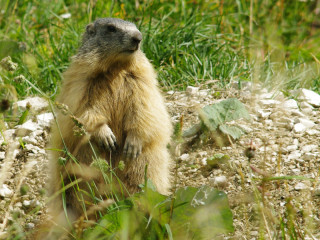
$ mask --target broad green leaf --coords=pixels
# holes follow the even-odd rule
[[[176,195],[175,206],[173,213],[172,221],[170,225],[174,236],[178,237],[178,239],[188,239],[192,238],[197,239],[210,239],[219,234],[232,232],[234,231],[231,210],[230,210],[227,197],[225,193],[217,190],[208,186],[204,186],[200,188],[187,187],[177,190]]]
[[[206,106],[199,111],[199,116],[201,120],[204,124],[209,130],[214,132],[218,129],[225,134],[229,135],[235,139],[239,138],[244,132],[240,127],[226,124],[236,120],[241,119],[241,118],[249,120],[250,116],[244,105],[238,100],[234,98],[230,98],[222,101],[218,103],[212,105]]]

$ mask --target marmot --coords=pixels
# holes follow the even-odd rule
[[[140,49],[142,34],[133,23],[119,19],[111,18],[100,18],[87,26],[78,52],[73,58],[70,66],[63,75],[63,83],[57,102],[65,104],[69,110],[84,127],[88,135],[80,137],[75,135],[73,131],[75,124],[68,114],[57,113],[57,121],[60,128],[54,127],[51,143],[51,147],[57,149],[67,148],[73,157],[67,157],[64,153],[56,152],[50,161],[52,174],[51,192],[58,192],[61,188],[74,180],[73,175],[77,175],[78,170],[74,170],[75,166],[80,166],[83,172],[88,170],[96,154],[107,161],[115,171],[116,175],[123,183],[130,194],[139,190],[138,184],[144,183],[145,168],[147,164],[147,176],[153,183],[159,192],[168,195],[170,187],[170,170],[171,160],[167,149],[172,129],[169,115],[166,109],[163,98],[157,86],[156,74],[151,64]],[[75,218],[83,214],[83,207],[89,201],[83,196],[77,195],[82,191],[74,191],[71,186],[66,192],[66,206]],[[67,158],[67,162],[64,166],[58,163],[59,156]],[[126,165],[121,172],[117,166],[122,159]],[[88,179],[83,180],[80,186],[85,188],[90,178],[90,173]],[[61,208],[62,206],[61,195],[58,200]],[[66,172],[72,168],[72,173]],[[95,184],[101,186],[101,181]],[[114,182],[118,181],[114,176]],[[96,176],[95,181],[100,178]],[[64,181],[61,181],[61,175]]]

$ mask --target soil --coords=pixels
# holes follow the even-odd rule
[[[168,91],[165,95],[168,109],[174,123],[182,122],[184,131],[199,122],[198,109],[231,97],[239,99],[245,105],[251,116],[251,121],[240,120],[236,123],[241,126],[248,132],[236,141],[226,136],[222,136],[225,145],[221,146],[213,134],[211,139],[204,141],[196,139],[186,139],[185,143],[176,146],[172,152],[176,162],[176,168],[175,187],[210,185],[227,193],[234,220],[235,233],[225,236],[225,239],[257,239],[262,236],[268,239],[275,239],[280,238],[280,227],[282,222],[286,233],[289,237],[289,223],[292,216],[298,239],[320,239],[320,187],[319,178],[320,156],[319,144],[320,140],[319,109],[306,105],[304,101],[297,101],[299,108],[283,107],[282,103],[289,99],[280,92],[270,92],[259,85],[255,86],[249,85],[239,90],[231,84],[227,89],[221,90],[213,82],[199,88],[189,88],[183,92]],[[26,133],[29,138],[14,136],[15,130],[5,130],[6,142],[0,148],[0,239],[6,239],[10,224],[18,223],[26,230],[33,229],[47,213],[46,205],[45,184],[47,180],[47,155],[45,151],[45,146],[48,140],[49,126],[43,126],[34,131]],[[207,161],[218,153],[227,155],[229,159],[212,166]],[[301,131],[295,127],[305,119],[313,123]],[[261,181],[269,177],[280,177],[279,180]],[[23,139],[26,144],[22,147],[18,139]],[[287,176],[301,176],[292,179]]]

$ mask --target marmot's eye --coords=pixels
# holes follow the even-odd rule
[[[109,32],[116,32],[116,27],[112,25],[108,25],[107,28]]]

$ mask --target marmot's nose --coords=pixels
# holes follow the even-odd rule
[[[132,43],[137,44],[139,44],[141,42],[142,38],[142,34],[138,31],[134,33],[133,34],[131,39],[132,41]]]

